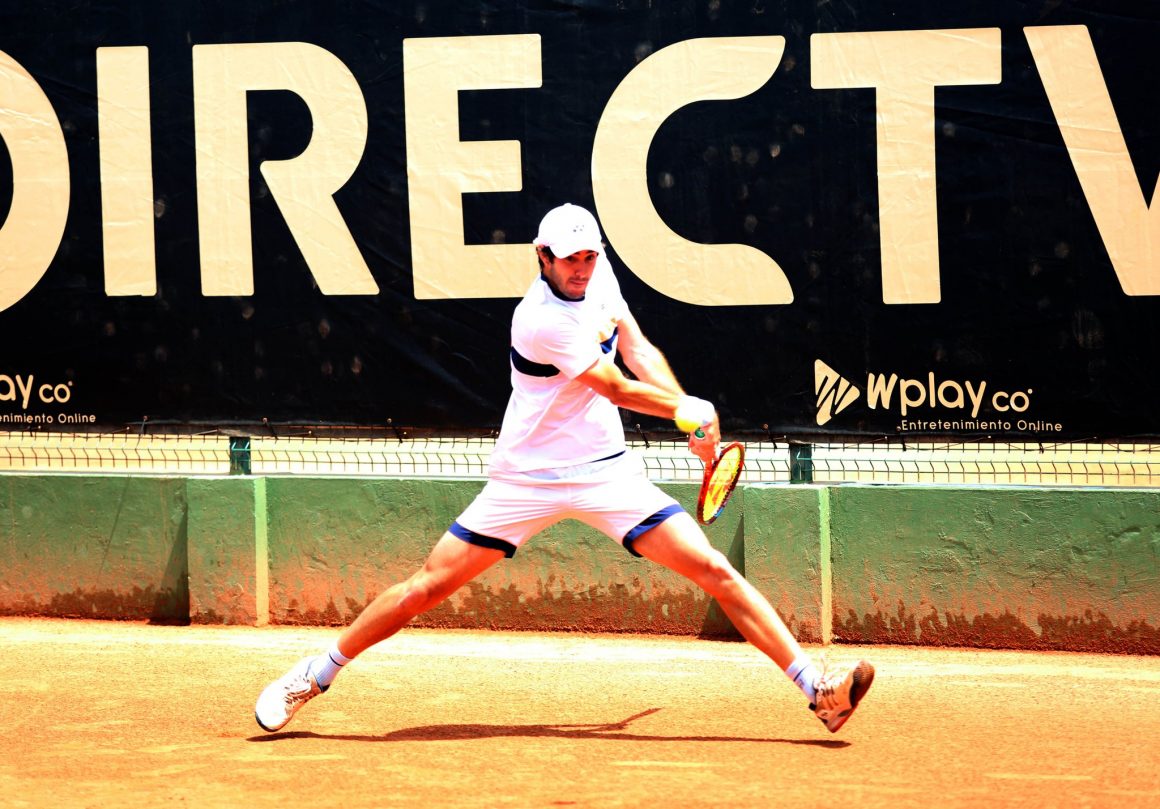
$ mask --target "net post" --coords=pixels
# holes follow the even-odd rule
[[[807,443],[791,442],[789,443],[790,463],[790,484],[808,484],[813,482],[812,444]]]
[[[251,475],[251,438],[247,436],[232,436],[229,441],[230,475]]]

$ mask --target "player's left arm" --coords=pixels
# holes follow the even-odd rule
[[[635,377],[665,391],[682,396],[685,394],[665,356],[645,335],[631,313],[627,313],[618,323],[617,349],[624,364]],[[706,436],[699,438],[695,435],[690,435],[689,448],[694,454],[704,458],[714,458],[720,438],[719,426],[715,416]]]
[[[630,314],[626,314],[618,323],[617,347],[624,364],[634,376],[655,386],[682,396],[684,392],[663,353],[643,333],[635,318]]]

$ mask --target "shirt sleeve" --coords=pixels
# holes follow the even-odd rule
[[[619,283],[608,259],[603,254],[599,257],[597,270],[600,274],[602,283],[606,286],[605,294],[612,312],[613,320],[618,322],[629,314],[629,307],[622,295]]]
[[[571,318],[562,318],[549,323],[541,323],[535,334],[536,361],[553,365],[557,368],[569,379],[574,379],[592,366],[603,355],[599,342],[594,339],[590,331],[582,328],[580,323]]]

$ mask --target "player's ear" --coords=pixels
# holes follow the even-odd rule
[[[537,256],[541,270],[547,269],[547,267],[555,257],[553,252],[550,247],[542,245],[536,245]]]

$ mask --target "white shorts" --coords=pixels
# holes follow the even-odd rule
[[[676,501],[647,479],[642,459],[634,453],[627,452],[614,458],[564,470],[548,470],[491,478],[478,496],[449,528],[451,533],[467,543],[502,550],[508,558],[532,536],[556,522],[570,518],[579,520],[595,528],[619,543],[635,556],[640,556],[633,548],[635,539],[684,509]]]

